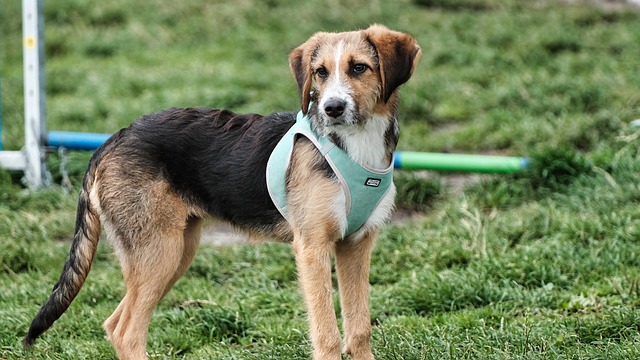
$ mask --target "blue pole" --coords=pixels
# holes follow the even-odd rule
[[[54,147],[63,147],[76,150],[95,150],[111,136],[111,134],[94,133],[59,131],[49,131],[47,138],[47,145]]]

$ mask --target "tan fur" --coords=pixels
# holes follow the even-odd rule
[[[294,235],[293,245],[300,281],[308,311],[311,337],[314,345],[314,359],[340,358],[340,335],[337,328],[337,322],[332,301],[331,264],[331,257],[334,251],[335,242],[339,237],[339,226],[333,214],[327,211],[327,204],[331,204],[335,199],[335,194],[341,191],[339,183],[317,175],[312,169],[308,160],[316,156],[314,148],[308,143],[297,147],[294,151],[291,168],[297,170],[291,175],[289,196],[291,207],[291,223]]]
[[[368,305],[369,271],[371,255],[377,231],[366,233],[359,241],[344,241],[336,243],[336,268],[338,279],[344,331],[344,352],[356,359],[373,359],[369,343],[371,332],[370,316]]]
[[[337,72],[345,73],[349,68],[350,63],[358,63],[365,64],[372,69],[376,69],[375,53],[368,43],[357,33],[351,33],[347,36],[334,36],[337,34],[325,34],[315,35],[321,38],[324,42],[332,46],[322,46],[316,51],[314,59],[310,64],[312,69],[317,69],[323,65],[332,77]],[[353,99],[361,108],[364,113],[372,113],[374,107],[378,102],[381,91],[381,74],[376,71],[367,71],[356,79],[344,76],[342,81],[349,82],[349,86],[353,89]],[[342,56],[337,64],[334,60],[336,46],[341,46],[341,50],[343,54],[348,54],[348,56]],[[316,89],[323,94],[325,85],[328,81],[319,81],[316,85]]]

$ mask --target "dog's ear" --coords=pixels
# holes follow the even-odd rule
[[[301,109],[304,114],[306,114],[311,100],[311,95],[312,79],[313,75],[311,67],[312,56],[319,43],[319,38],[323,35],[319,33],[316,34],[307,41],[292,51],[289,56],[289,60],[290,68],[296,81],[301,99]]]
[[[401,85],[408,81],[414,70],[421,55],[421,50],[414,38],[406,34],[390,30],[382,25],[373,25],[363,32],[369,42],[374,46],[378,54],[382,84],[382,99],[387,102],[396,89]]]

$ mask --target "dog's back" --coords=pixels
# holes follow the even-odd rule
[[[167,182],[189,204],[213,216],[221,218],[241,227],[270,227],[281,217],[268,196],[265,177],[266,163],[271,152],[281,137],[295,123],[295,113],[277,113],[266,116],[254,114],[236,114],[229,111],[203,108],[183,109],[172,109],[144,116],[132,124],[125,132],[118,146],[113,152],[111,160],[132,164],[122,170],[146,171],[150,175]]]

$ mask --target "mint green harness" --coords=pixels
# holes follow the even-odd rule
[[[267,187],[272,200],[275,205],[284,218],[288,220],[288,214],[286,182],[286,174],[289,166],[294,143],[298,135],[304,136],[311,141],[325,158],[342,185],[346,196],[346,204],[347,226],[345,236],[355,233],[366,221],[392,185],[393,169],[393,163],[389,168],[379,171],[368,169],[351,159],[348,154],[333,143],[325,136],[318,136],[311,128],[308,117],[299,112],[295,123],[278,143],[268,160],[266,173]]]

